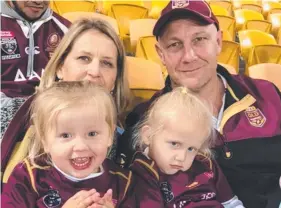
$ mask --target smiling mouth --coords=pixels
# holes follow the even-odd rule
[[[77,170],[82,170],[86,169],[90,166],[92,159],[92,157],[77,157],[79,158],[75,158],[70,160],[71,162],[72,167]]]

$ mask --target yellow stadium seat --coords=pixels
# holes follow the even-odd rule
[[[268,34],[271,30],[271,23],[265,20],[262,14],[255,11],[250,10],[246,9],[239,9],[234,11],[234,15],[236,20],[236,29],[237,31],[251,29],[257,29],[264,32],[268,32]]]
[[[152,32],[157,20],[155,19],[138,19],[136,20],[131,20],[130,23],[130,34],[131,46],[131,50],[134,54],[135,52],[137,43],[139,39],[140,38],[146,36],[152,36],[153,34]]]
[[[163,65],[159,56],[155,48],[155,45],[157,42],[156,38],[153,36],[147,36],[145,37],[141,37],[137,43],[136,52],[135,56],[138,57],[153,61],[157,63],[161,66],[163,74],[164,76],[166,72],[166,69],[164,65]]]
[[[223,7],[218,5],[212,4],[211,3],[210,7],[212,11],[214,14],[214,15],[218,16],[216,15],[226,16],[230,16],[229,12]]]
[[[156,19],[158,19],[159,18],[162,11],[167,5],[170,1],[171,0],[156,1],[158,0],[152,0],[151,3],[151,8],[149,13],[149,17]]]
[[[236,71],[237,73],[239,70],[239,56],[240,50],[238,42],[237,44],[236,42],[223,40],[222,46],[222,50],[218,57],[218,62],[224,64],[226,64],[233,67]]]
[[[50,2],[50,8],[54,11],[61,15],[68,12],[75,12],[79,11],[88,12],[95,12],[96,10],[96,1],[94,0],[75,1],[66,1],[54,0]]]
[[[281,45],[281,26],[278,31],[277,40],[278,45]]]
[[[277,44],[275,45],[262,45],[256,46],[250,51],[248,60],[247,65],[247,67],[258,64],[265,63],[270,63],[281,64],[281,45],[277,45]],[[281,77],[280,78],[281,80]]]
[[[281,11],[281,3],[277,2],[267,2],[263,4],[263,13],[264,17],[267,17],[268,14],[275,13],[280,13]]]
[[[281,13],[275,13],[273,14],[269,14],[268,17],[268,21],[271,22],[272,26],[272,28],[271,32],[274,36],[275,37],[277,38],[278,34],[278,31],[281,26]]]
[[[136,100],[137,99],[141,102],[146,101],[150,99],[154,93],[160,90],[164,87],[164,79],[161,72],[161,66],[156,63],[152,61],[141,58],[131,57],[127,57],[126,62],[129,86],[132,91],[134,96]]]
[[[133,0],[122,1],[122,0],[121,1],[117,0],[103,0],[99,2],[101,6],[99,7],[101,7],[101,11],[103,14],[111,16],[112,15],[111,12],[111,7],[113,4],[134,5],[140,6],[144,6],[144,2],[143,1]]]
[[[276,45],[277,43],[273,36],[270,34],[257,30],[246,30],[242,31],[239,31],[238,34],[239,39],[240,43],[241,55],[244,59],[246,63],[247,65],[250,52],[252,51],[255,46],[264,45]]]
[[[281,91],[281,78],[280,80],[281,74],[281,65],[279,64],[266,63],[264,64],[260,64],[249,67],[249,76],[256,79],[261,79],[269,81],[275,84],[280,91]]]
[[[232,16],[233,16],[233,6],[231,1],[229,0],[211,0],[210,2],[209,0],[209,5],[217,5],[222,7],[226,9],[227,10],[229,15]]]
[[[224,34],[225,35],[230,36],[230,39],[226,38],[228,39],[223,38],[226,40],[236,41],[235,40],[235,34],[236,30],[235,32],[236,26],[235,19],[233,17],[227,16],[223,16],[217,15],[219,16],[216,16],[219,22],[221,30],[223,30]]]
[[[123,41],[126,51],[127,52],[131,53],[130,38],[129,28],[130,26],[130,20],[147,18],[148,16],[148,9],[144,7],[136,5],[126,4],[113,4],[111,7],[112,16],[116,19],[119,27],[120,35],[120,36]]]
[[[116,19],[113,18],[102,14],[90,12],[70,12],[68,13],[64,13],[62,16],[72,22],[74,22],[82,18],[95,18],[104,20],[110,24],[114,29],[119,36],[119,30],[118,25]]]
[[[262,8],[261,1],[259,0],[233,0],[233,2],[234,10],[239,9],[247,9],[261,13],[262,12]]]
[[[234,74],[234,75],[238,74],[238,72],[233,66],[226,64],[225,64],[218,62],[218,64],[222,66],[226,69],[227,69],[227,70],[230,74]]]

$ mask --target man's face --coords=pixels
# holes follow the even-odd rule
[[[48,7],[50,3],[50,1],[42,0],[29,0],[25,1],[19,0],[13,0],[15,1],[10,1],[10,6],[19,14],[24,18],[29,21],[34,21],[40,18],[44,12],[45,12]]]
[[[172,82],[172,87],[183,86],[191,90],[196,92],[206,86],[210,80],[216,77],[217,57],[221,50],[221,31],[217,31],[216,27],[212,24],[205,26],[199,25],[196,21],[189,19],[181,19],[173,21],[167,25],[163,34],[159,39],[159,41],[156,46],[156,49],[163,63],[166,67]]]

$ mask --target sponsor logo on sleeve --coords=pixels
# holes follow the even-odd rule
[[[171,185],[167,182],[164,182],[160,183],[160,189],[165,202],[168,203],[174,199],[174,195],[171,189]]]
[[[266,122],[266,118],[260,110],[260,109],[253,106],[248,107],[245,111],[245,114],[250,124],[255,127],[263,127]]]
[[[21,57],[17,41],[12,31],[1,31],[1,60],[5,60],[16,59]]]

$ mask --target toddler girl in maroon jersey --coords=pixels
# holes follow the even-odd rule
[[[186,88],[180,87],[160,97],[153,105],[142,122],[137,125],[134,138],[134,146],[140,148],[144,151],[135,154],[133,162],[130,167],[134,175],[142,179],[142,183],[138,186],[137,193],[139,197],[145,196],[152,197],[159,201],[163,200],[163,207],[177,208],[190,207],[208,207],[212,208],[216,207],[239,208],[244,207],[242,203],[233,193],[226,179],[215,161],[211,159],[211,152],[209,148],[214,141],[215,135],[212,123],[212,116],[207,105],[195,96],[187,92]],[[149,196],[149,186],[153,188],[153,185],[159,187],[161,196],[157,195]]]
[[[31,148],[28,157],[21,164],[17,165],[3,189],[2,197],[2,206],[6,208],[13,207],[27,208],[36,207],[74,207],[78,208],[91,207],[118,207],[125,195],[131,179],[131,175],[129,171],[125,171],[106,158],[108,150],[111,146],[116,128],[116,112],[114,102],[111,95],[104,89],[86,82],[58,82],[51,87],[37,94],[31,108],[31,115],[33,127],[35,130],[35,135],[31,139],[30,144]]]

